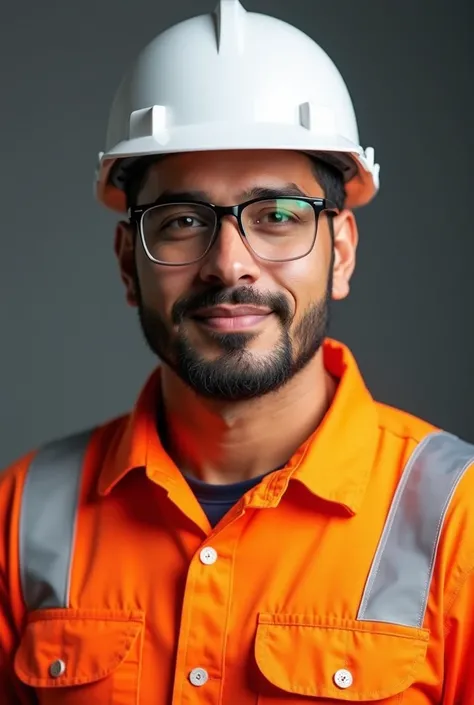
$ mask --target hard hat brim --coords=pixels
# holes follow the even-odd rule
[[[274,124],[253,124],[246,126],[226,122],[180,127],[154,135],[149,135],[120,142],[107,152],[101,155],[97,174],[96,196],[105,205],[121,213],[126,212],[126,201],[123,189],[119,187],[120,180],[110,178],[120,161],[147,156],[194,152],[246,150],[292,150],[318,156],[327,154],[331,162],[339,166],[345,177],[348,208],[365,205],[373,198],[378,189],[378,166],[373,164],[360,146],[338,134],[315,134],[303,127]]]

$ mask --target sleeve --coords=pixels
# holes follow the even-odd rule
[[[24,476],[25,462],[20,462],[14,467],[0,473],[0,701],[1,705],[35,705],[37,700],[33,690],[20,682],[15,675],[13,666],[15,654],[20,638],[20,626],[24,613],[21,596],[21,591],[17,577],[18,573],[18,535],[15,529],[18,519],[18,508],[21,495],[22,477]]]
[[[37,702],[35,697],[31,690],[19,682],[14,673],[13,666],[13,662],[16,645],[18,637],[13,623],[6,585],[5,575],[2,569],[0,575],[0,685],[1,701],[2,705],[32,705]]]
[[[444,665],[445,669],[442,705],[474,705],[474,563],[471,570],[467,572],[450,607],[448,604],[448,613],[445,620]]]

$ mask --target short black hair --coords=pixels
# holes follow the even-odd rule
[[[324,192],[325,197],[329,200],[333,201],[340,211],[344,208],[346,197],[344,178],[342,172],[331,164],[317,157],[311,157],[313,163],[314,175]],[[145,180],[149,167],[160,158],[155,155],[150,155],[133,161],[131,165],[127,168],[124,190],[126,195],[127,209],[136,205],[139,194]]]
[[[312,157],[314,174],[316,179],[323,190],[325,197],[329,200],[333,201],[338,210],[342,210],[345,204],[346,198],[345,184],[344,177],[341,171],[331,164],[316,157]]]

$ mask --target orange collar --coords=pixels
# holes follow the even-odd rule
[[[290,480],[299,480],[316,496],[331,503],[341,505],[351,514],[355,514],[361,505],[375,456],[378,439],[378,418],[377,407],[366,387],[353,357],[347,347],[329,338],[324,345],[324,362],[326,369],[340,382],[330,408],[317,430],[294,455],[285,469],[271,474],[249,496],[250,506],[275,506],[280,500]],[[159,367],[151,376],[144,387],[132,412],[106,456],[98,487],[99,494],[107,494],[131,469],[145,467],[148,477],[169,490],[182,479],[178,469],[162,447],[156,428],[156,402],[159,386]]]
[[[313,494],[326,502],[340,506],[352,516],[358,512],[363,500],[376,454],[379,436],[379,423],[377,406],[366,387],[353,356],[347,347],[329,338],[324,345],[324,366],[339,381],[336,393],[329,409],[319,426],[309,439],[297,450],[285,469],[270,476],[265,488],[256,487],[249,506],[277,506],[290,480],[298,480]]]

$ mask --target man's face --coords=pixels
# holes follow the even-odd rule
[[[155,264],[147,258],[139,237],[136,237],[132,270],[129,256],[132,234],[124,224],[119,225],[117,245],[124,280],[129,288],[129,301],[138,306],[141,325],[148,345],[159,358],[200,395],[220,400],[241,400],[263,396],[280,388],[314,359],[327,333],[330,302],[333,295],[333,274],[334,250],[327,215],[321,214],[313,251],[301,259],[285,262],[263,261],[250,251],[240,236],[236,219],[230,215],[223,219],[217,240],[204,259],[196,263],[177,267]],[[163,195],[200,193],[196,198],[218,205],[234,205],[249,199],[253,189],[286,190],[290,184],[300,190],[302,195],[324,197],[323,192],[314,175],[310,159],[297,152],[223,152],[174,155],[164,158],[151,167],[139,196],[138,204],[152,203]]]

